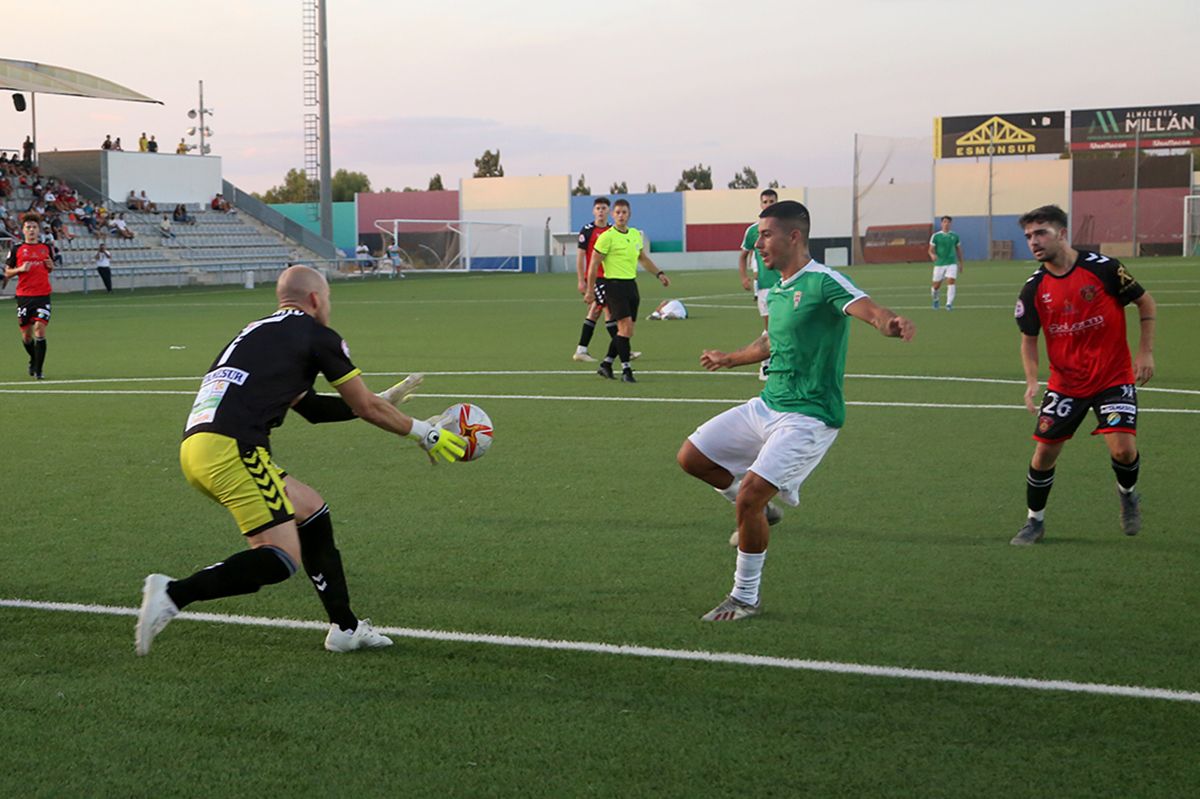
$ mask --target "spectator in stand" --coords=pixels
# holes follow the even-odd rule
[[[126,239],[131,239],[135,238],[135,233],[128,226],[123,213],[118,213],[117,217],[112,221],[111,226],[112,230],[118,235]]]
[[[172,215],[174,221],[185,224],[196,224],[196,219],[188,215],[186,208],[183,204],[177,204]]]
[[[156,204],[151,201],[147,196],[144,190],[140,194],[139,199],[141,206],[141,210],[151,213],[157,213],[158,211]]]
[[[148,152],[148,140],[146,132],[142,132],[140,137],[138,141],[138,152]]]
[[[76,211],[76,218],[79,223],[85,226],[89,233],[96,236],[96,229],[95,208],[88,200]]]
[[[179,143],[176,149],[176,154],[185,155],[188,151],[188,146],[185,139],[181,138]]]
[[[127,198],[126,199],[126,205],[128,210],[145,210],[135,190],[131,189]]]
[[[236,210],[230,202],[222,196],[224,195],[218,192],[214,197],[211,203],[211,209],[223,211],[230,214],[236,213]]]
[[[121,140],[118,136],[113,142],[112,149],[116,151],[123,151],[121,144]]]
[[[171,230],[172,222],[170,216],[166,214],[162,214],[162,219],[159,224],[160,234],[163,239],[172,239],[176,238],[176,234]]]
[[[100,244],[94,257],[97,272],[104,284],[107,293],[112,293],[111,262],[111,256],[103,240]]]
[[[114,145],[110,134],[106,134],[105,139],[101,146],[101,150],[110,150],[114,149]]]
[[[158,144],[155,139],[155,135],[151,135],[149,139],[148,146],[148,151],[151,153],[158,153]]]
[[[12,186],[6,172],[0,169],[0,199],[9,197],[12,192]]]
[[[33,161],[33,156],[34,144],[30,135],[27,137],[23,144],[23,160],[27,165],[32,165]]]
[[[64,225],[61,215],[53,210],[49,218],[49,222],[52,234],[55,241],[60,241],[65,238],[68,242],[75,238]]]

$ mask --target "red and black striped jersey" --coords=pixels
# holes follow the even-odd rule
[[[610,226],[599,227],[593,222],[589,222],[582,227],[579,234],[578,249],[585,252],[586,265],[590,265],[594,250],[596,241],[601,234],[608,230]],[[598,268],[597,278],[604,277],[604,268],[602,262]]]
[[[1047,356],[1050,364],[1049,390],[1076,397],[1092,396],[1110,387],[1135,382],[1126,333],[1125,306],[1141,297],[1146,291],[1118,260],[1098,253],[1080,250],[1073,266],[1065,275],[1057,276],[1041,267],[1027,280],[1020,293],[1015,310],[1016,321],[1022,333],[1034,337],[1045,331]]]

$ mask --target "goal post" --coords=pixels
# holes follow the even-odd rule
[[[1184,198],[1183,243],[1183,250],[1182,254],[1186,257],[1200,257],[1200,195],[1189,195]]]
[[[467,220],[405,219],[381,219],[373,221],[374,227],[382,233],[385,255],[396,269],[426,272],[521,272],[523,262],[523,226],[519,223]]]

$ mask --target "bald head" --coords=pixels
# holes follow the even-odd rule
[[[323,275],[313,268],[302,265],[295,265],[283,270],[277,282],[276,293],[280,306],[295,307],[313,315],[323,323],[327,324],[329,303],[329,287]]]

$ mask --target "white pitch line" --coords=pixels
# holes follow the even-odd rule
[[[201,377],[197,375],[166,377],[127,377],[48,380],[33,384],[28,380],[0,382],[0,388],[14,387],[99,384],[108,383],[177,382],[185,381],[198,383]],[[849,373],[844,376],[848,379],[858,379],[933,382],[955,382],[1012,385],[1024,385],[1025,381],[1021,379],[923,375],[895,375],[871,373]],[[584,376],[590,379],[593,373],[589,370],[570,369],[566,370],[486,370],[464,371],[426,371],[420,373],[429,376],[463,376],[468,377],[513,376]],[[698,377],[735,378],[757,378],[757,372],[752,370],[710,372],[698,370],[643,370],[643,374]],[[1188,395],[1200,395],[1200,390],[1165,388],[1143,386],[1138,388],[1139,392],[1162,393]],[[408,374],[408,372],[363,372],[364,377],[390,377]]]
[[[1049,680],[947,671],[697,650],[683,650],[627,645],[397,627],[376,627],[381,633],[404,638],[572,652],[764,667],[792,670],[1046,691],[1054,691],[1195,703],[1200,703],[1200,692],[1137,686],[1127,686],[1060,680]],[[184,611],[176,619],[258,627],[327,631],[327,622]],[[16,599],[0,599],[0,607],[19,609],[137,617],[137,608],[75,603],[44,602]]]
[[[632,397],[612,396],[533,395],[525,394],[487,394],[471,392],[445,393],[429,393],[421,392],[411,395],[416,398],[522,400],[576,402],[612,402],[702,404],[736,405],[745,402],[746,398]],[[103,396],[126,395],[159,395],[194,396],[194,391],[57,389],[49,388],[13,389],[0,388],[0,395],[96,395]],[[1012,410],[1026,410],[1024,405],[1011,404],[965,403],[925,403],[894,401],[861,401],[847,400],[845,405],[859,407],[946,409],[976,410],[981,409]],[[1141,407],[1139,411],[1143,413],[1200,414],[1200,409],[1174,409]]]

